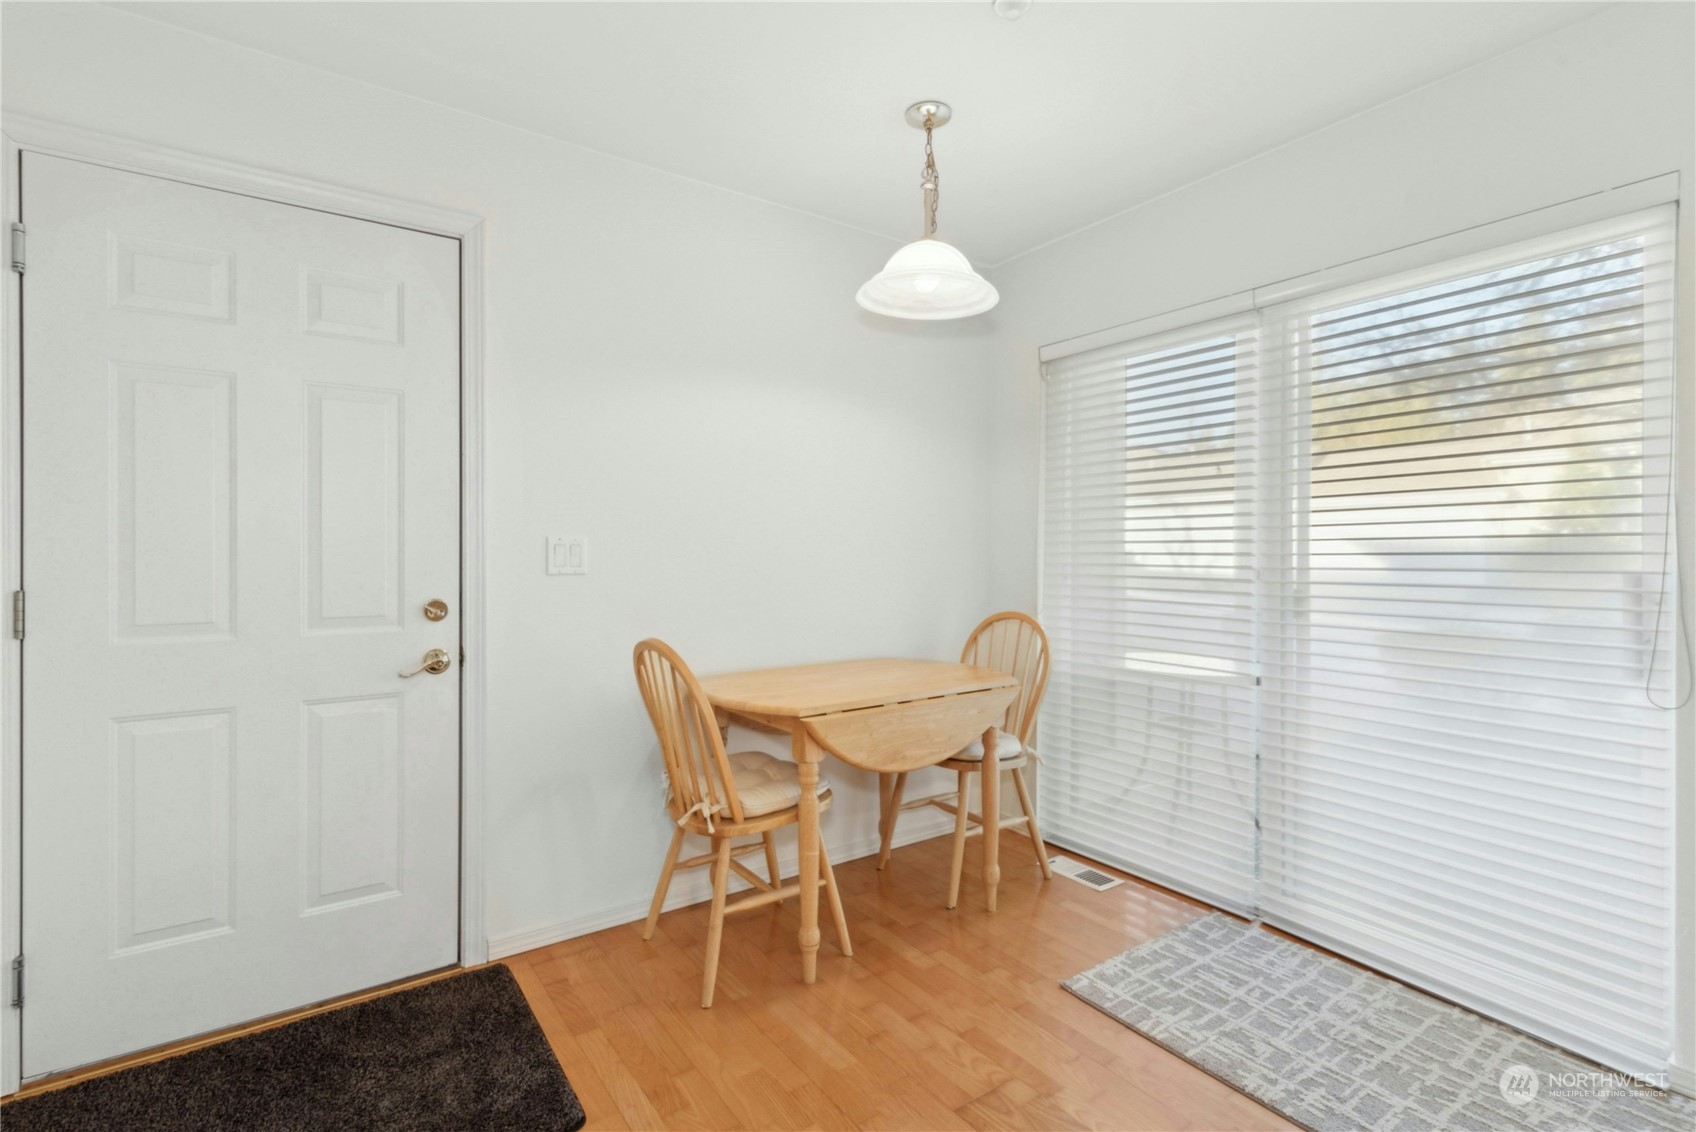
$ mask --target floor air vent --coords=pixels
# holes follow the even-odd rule
[[[1123,880],[1111,876],[1093,867],[1071,858],[1058,855],[1050,858],[1051,869],[1056,873],[1098,891],[1104,891],[1122,884]]]

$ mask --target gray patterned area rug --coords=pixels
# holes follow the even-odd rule
[[[1622,1132],[1687,1132],[1696,1127],[1696,1101],[1641,1086],[1508,1027],[1216,912],[1178,928],[1067,980],[1061,985],[1076,996],[1293,1121],[1316,1132],[1364,1129],[1382,1132],[1440,1129],[1615,1130]]]

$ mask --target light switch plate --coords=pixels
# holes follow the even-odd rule
[[[547,536],[546,572],[551,575],[582,575],[588,572],[587,540],[574,536]]]

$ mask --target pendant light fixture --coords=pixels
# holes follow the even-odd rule
[[[946,103],[925,100],[906,109],[906,122],[925,133],[925,163],[920,177],[924,198],[924,224],[921,238],[898,249],[879,273],[860,287],[855,300],[868,311],[892,317],[919,320],[945,320],[980,314],[994,307],[1000,298],[994,286],[974,271],[965,256],[954,247],[936,238],[939,177],[934,158],[931,132],[950,121],[952,110]]]

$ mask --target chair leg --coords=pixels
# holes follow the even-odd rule
[[[647,941],[652,938],[663,903],[668,891],[685,832],[680,826],[674,832],[661,872],[656,889],[642,933],[642,938]]]
[[[884,869],[890,858],[896,823],[902,802],[908,773],[903,772],[894,776],[894,783],[883,816],[883,827],[881,831],[881,844],[877,867],[880,870]]]
[[[949,891],[946,907],[952,909],[957,906],[963,869],[965,846],[969,824],[968,816],[970,771],[959,771],[956,804],[956,822],[954,836]]]
[[[819,840],[820,861],[822,874],[839,944],[839,949],[844,956],[852,956],[851,944],[844,909],[832,867],[821,834]]]
[[[1019,800],[1025,816],[1029,834],[1044,880],[1051,879],[1051,870],[1045,844],[1040,834],[1034,809],[1021,768],[1016,768],[1011,771]]]
[[[764,849],[770,881],[774,888],[781,888],[781,879],[776,846],[772,832],[768,831],[763,834]]]
[[[703,981],[702,1008],[710,1008],[713,1000],[723,929],[732,844],[730,837],[717,838],[716,853],[712,868],[713,895],[710,914]]]

